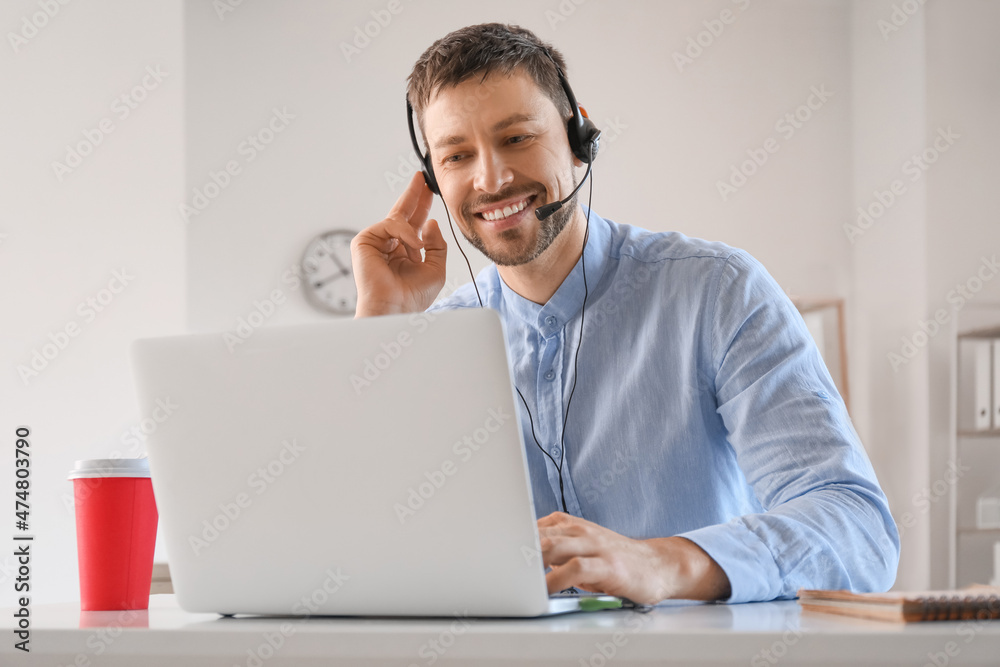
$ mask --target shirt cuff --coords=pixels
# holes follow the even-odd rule
[[[730,582],[731,594],[726,603],[737,603],[772,600],[780,596],[782,587],[780,570],[773,556],[767,547],[738,517],[725,524],[712,525],[677,535],[697,544],[723,569]]]

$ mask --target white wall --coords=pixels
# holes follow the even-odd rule
[[[617,221],[723,241],[752,251],[790,293],[847,297],[853,416],[898,517],[943,468],[941,419],[948,399],[939,380],[948,359],[941,336],[895,373],[886,359],[939,306],[954,283],[971,277],[982,253],[1000,250],[1000,228],[989,204],[998,156],[996,46],[989,33],[998,20],[996,4],[966,0],[929,4],[885,40],[876,23],[891,16],[891,0],[603,2],[402,2],[402,11],[349,63],[340,49],[385,1],[244,3],[220,17],[209,2],[68,4],[19,51],[0,46],[0,105],[6,140],[0,158],[0,275],[4,280],[0,350],[7,373],[0,382],[0,433],[11,435],[19,423],[33,427],[36,457],[33,517],[38,538],[36,602],[76,598],[75,536],[65,474],[73,460],[125,449],[120,436],[138,422],[126,353],[133,337],[179,332],[231,329],[275,288],[288,298],[267,324],[320,319],[282,278],[312,236],[329,228],[359,229],[381,218],[400,192],[384,176],[411,161],[403,107],[404,81],[415,58],[434,40],[461,25],[490,20],[520,22],[565,51],[575,92],[608,135],[595,169],[595,210]],[[952,123],[963,139],[873,227],[852,244],[842,229],[875,188],[884,188],[910,153],[926,146],[936,127]],[[937,507],[906,534],[899,584],[919,589],[938,571]],[[50,165],[106,115],[116,129],[60,183]],[[81,333],[27,386],[15,370],[71,320],[81,323]],[[201,214],[184,223],[177,208],[231,159],[242,169]],[[771,136],[781,148],[725,202],[716,184]],[[121,266],[137,277],[93,322],[84,322],[76,304],[98,293]],[[139,83],[148,64],[169,73],[128,118],[119,120],[110,103]],[[805,103],[814,85],[834,94],[789,139],[775,128],[776,120]],[[251,163],[239,144],[266,125],[276,106],[296,116]],[[726,8],[736,18],[681,72],[673,59]],[[39,5],[21,0],[0,7],[0,25],[15,33]],[[463,282],[465,265],[453,250],[448,277]],[[1000,301],[1000,280],[985,287],[980,298]],[[0,479],[11,479],[11,461],[1,457]]]
[[[411,158],[403,106],[404,82],[413,62],[430,43],[456,27],[491,20],[519,22],[565,51],[575,93],[609,135],[595,169],[595,210],[618,221],[726,241],[756,254],[790,292],[844,294],[850,285],[849,245],[838,223],[848,209],[850,186],[849,6],[838,2],[752,4],[741,12],[742,1],[585,3],[562,21],[557,2],[470,3],[457,1],[402,4],[402,11],[349,63],[341,49],[385,2],[245,4],[221,20],[201,2],[188,3],[187,22],[188,92],[187,187],[188,197],[230,158],[239,161],[244,171],[189,225],[190,326],[199,330],[231,329],[252,311],[254,301],[283,286],[279,275],[297,260],[308,238],[329,227],[362,228],[382,218],[401,190],[388,186],[384,174]],[[723,202],[715,183],[772,135],[782,146],[742,189]],[[298,116],[255,161],[246,164],[237,148],[246,135],[260,129],[274,106],[286,107]],[[679,71],[672,57],[726,8],[736,18],[692,64]],[[829,89],[833,96],[788,140],[774,129],[777,119],[806,102],[813,86]],[[298,293],[270,320],[283,323],[315,318]],[[464,282],[466,274],[460,255],[452,251],[449,278]],[[443,208],[437,203],[433,215],[445,224]]]
[[[3,372],[0,376],[0,493],[7,511],[0,538],[8,546],[13,527],[13,450],[15,427],[26,424],[32,431],[31,531],[35,536],[31,591],[35,603],[79,599],[71,486],[65,478],[75,459],[142,453],[142,448],[120,441],[139,421],[126,349],[132,338],[182,330],[184,311],[183,227],[171,213],[182,188],[182,103],[184,87],[180,4],[110,1],[61,4],[57,15],[34,19],[44,26],[15,50],[9,36],[42,11],[37,2],[18,0],[0,4],[0,117],[4,143],[0,155],[0,302],[0,358]],[[104,118],[114,127],[75,169],[59,178],[51,163],[65,161],[67,148],[85,140],[82,132],[98,128]],[[65,349],[47,348],[52,358],[39,374],[22,381],[17,366],[30,367],[32,355],[72,322],[80,328],[77,336],[65,340]],[[150,76],[144,99],[125,117],[120,97],[142,83],[147,66],[165,73],[159,84]],[[134,278],[98,312],[77,309],[81,302],[113,296],[106,287],[117,269]],[[3,547],[0,557],[0,607],[13,601],[11,548]]]
[[[929,451],[926,418],[918,406],[927,406],[927,359],[923,354],[894,369],[885,361],[888,350],[923,316],[926,303],[926,179],[913,182],[900,172],[900,165],[925,139],[925,47],[922,12],[918,12],[897,32],[885,39],[878,23],[891,15],[890,3],[858,1],[853,14],[853,204],[846,221],[852,228],[854,275],[851,304],[850,371],[856,388],[853,418],[866,443],[898,523],[912,496],[926,483]],[[902,548],[897,586],[913,588],[928,576],[929,524],[925,515],[914,526],[900,527]],[[857,208],[871,209],[874,222],[859,219]],[[895,180],[904,185],[894,193],[891,186]]]

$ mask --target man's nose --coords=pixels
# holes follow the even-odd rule
[[[501,190],[504,186],[512,181],[513,176],[502,157],[497,151],[486,150],[481,152],[476,160],[474,186],[478,190],[492,193]]]

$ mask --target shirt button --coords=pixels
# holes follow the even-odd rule
[[[551,455],[555,458],[559,457],[561,452],[560,448],[558,447],[552,447],[550,451]]]
[[[555,378],[555,374],[553,370],[550,370],[546,372],[544,376],[546,380],[551,381]]]
[[[553,316],[548,316],[545,320],[546,324],[551,327],[556,325],[556,318]]]

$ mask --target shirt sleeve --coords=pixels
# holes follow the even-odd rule
[[[796,308],[760,263],[741,250],[727,258],[718,280],[718,291],[705,334],[709,336],[718,410],[740,467],[765,511],[680,534],[703,548],[726,572],[731,585],[730,603],[795,597],[799,588],[846,589],[861,592],[888,590],[895,578],[899,554],[899,534],[869,460],[822,359]]]

